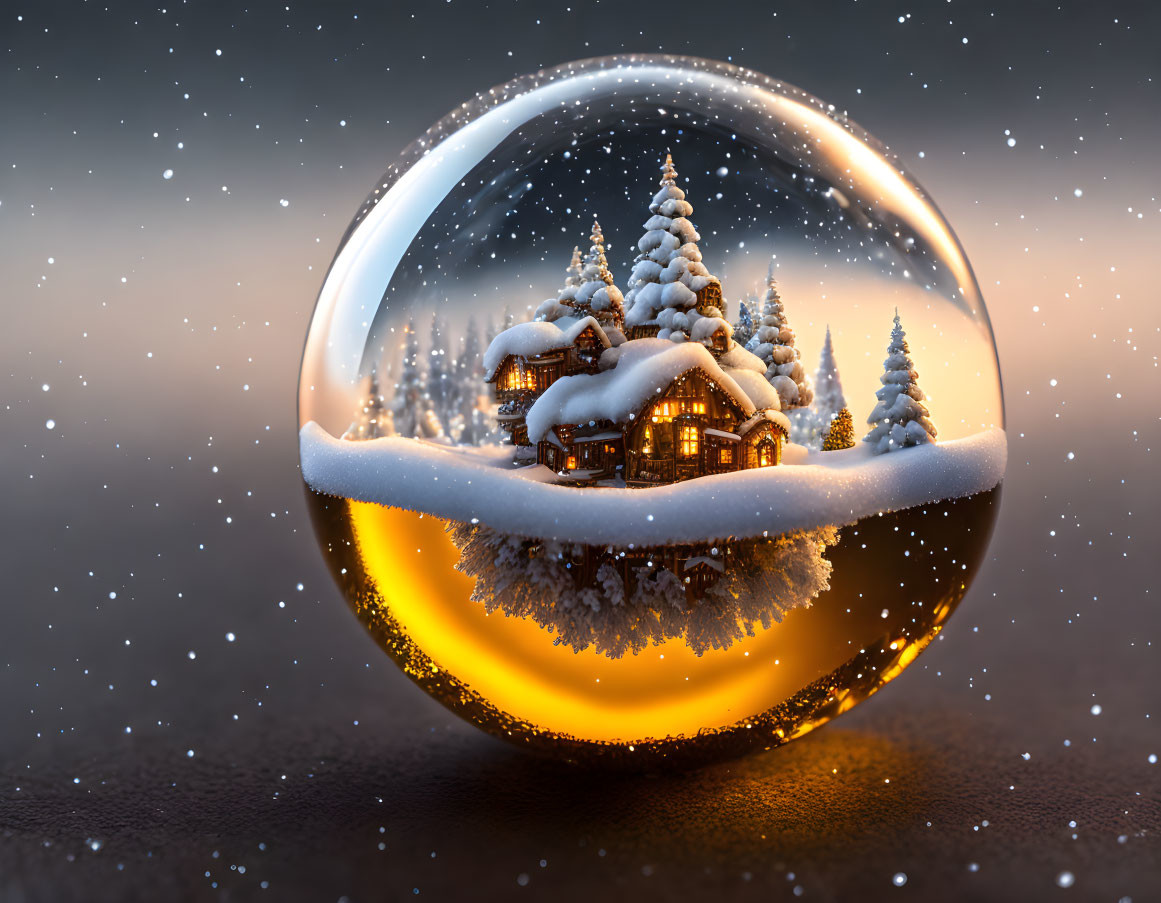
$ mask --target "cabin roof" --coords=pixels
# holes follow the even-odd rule
[[[584,424],[601,421],[623,424],[630,422],[652,399],[660,397],[680,376],[697,369],[736,405],[743,417],[752,417],[758,410],[756,403],[734,377],[741,373],[745,379],[754,374],[722,367],[702,345],[693,342],[677,343],[661,339],[639,339],[605,351],[600,360],[601,372],[593,374],[576,374],[560,378],[535,401],[527,415],[529,438],[537,442],[558,424]],[[757,391],[763,405],[778,405],[777,394],[761,379],[770,392]]]
[[[494,381],[500,367],[509,356],[529,358],[555,350],[561,350],[573,345],[585,330],[591,328],[600,344],[608,349],[612,343],[596,319],[590,316],[580,317],[565,317],[551,322],[537,321],[518,323],[504,330],[490,343],[483,356],[483,364],[487,383]]]
[[[767,409],[758,411],[738,427],[738,433],[744,438],[753,430],[765,423],[770,423],[787,438],[789,437],[791,425],[786,415],[781,412]]]

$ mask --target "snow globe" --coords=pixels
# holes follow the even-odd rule
[[[723,63],[687,57],[621,56],[582,61],[531,74],[477,96],[437,123],[390,167],[352,220],[322,286],[306,342],[299,389],[300,454],[309,505],[324,554],[351,607],[379,644],[417,684],[454,711],[500,738],[568,760],[679,768],[782,744],[848,710],[899,674],[929,644],[962,599],[984,554],[998,506],[1006,455],[1001,382],[989,320],[967,258],[934,203],[888,150],[836,108],[784,82]]]

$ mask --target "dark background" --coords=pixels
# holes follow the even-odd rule
[[[441,2],[407,5],[23,3],[0,2],[0,797],[0,900],[531,898],[650,897],[1155,900],[1161,895],[1160,516],[1161,336],[1156,259],[1161,230],[1161,8],[1151,4],[785,3]],[[938,642],[893,685],[848,716],[785,749],[693,773],[631,778],[581,773],[529,758],[459,722],[416,690],[365,636],[330,581],[310,530],[297,469],[295,383],[301,345],[318,284],[348,220],[393,155],[446,111],[479,90],[547,64],[620,51],[664,51],[727,59],[790,81],[839,106],[897,151],[941,206],[971,256],[994,321],[1006,386],[1011,459],[997,534],[975,587]]]

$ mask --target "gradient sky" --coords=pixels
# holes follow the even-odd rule
[[[189,750],[223,749],[301,718],[321,731],[372,731],[384,707],[405,713],[425,730],[463,730],[394,671],[347,613],[314,545],[297,474],[295,388],[302,343],[320,281],[351,216],[394,155],[452,107],[494,83],[567,59],[630,51],[662,51],[726,59],[790,81],[843,109],[898,153],[950,220],[974,267],[995,327],[1007,403],[1011,459],[992,556],[940,644],[851,723],[867,725],[907,695],[998,723],[1005,755],[1058,749],[1065,738],[1097,738],[1117,769],[1135,769],[1161,750],[1155,690],[1161,679],[1156,550],[1160,546],[1161,326],[1156,258],[1161,241],[1161,7],[1139,3],[690,3],[644,4],[457,0],[413,5],[255,3],[249,10],[206,4],[5,3],[0,10],[0,469],[4,629],[0,630],[0,797],[13,799],[17,786],[82,770],[92,783],[147,744],[178,768]],[[1050,731],[1021,722],[1028,710],[1051,713]],[[1156,791],[1156,769],[1136,789]]]

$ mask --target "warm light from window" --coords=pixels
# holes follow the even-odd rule
[[[575,455],[569,455],[566,460],[566,469],[571,470],[575,470],[577,467],[577,460]]]
[[[698,429],[694,426],[682,426],[680,429],[680,451],[683,456],[689,457],[698,455],[699,443]]]
[[[773,458],[773,450],[771,444],[767,442],[759,446],[759,467],[765,467],[770,466],[774,463]]]
[[[644,434],[642,448],[643,453],[650,454],[653,452],[653,432],[650,424],[646,424]]]
[[[720,463],[725,464],[729,464],[733,462],[733,448],[722,448],[720,451]]]

